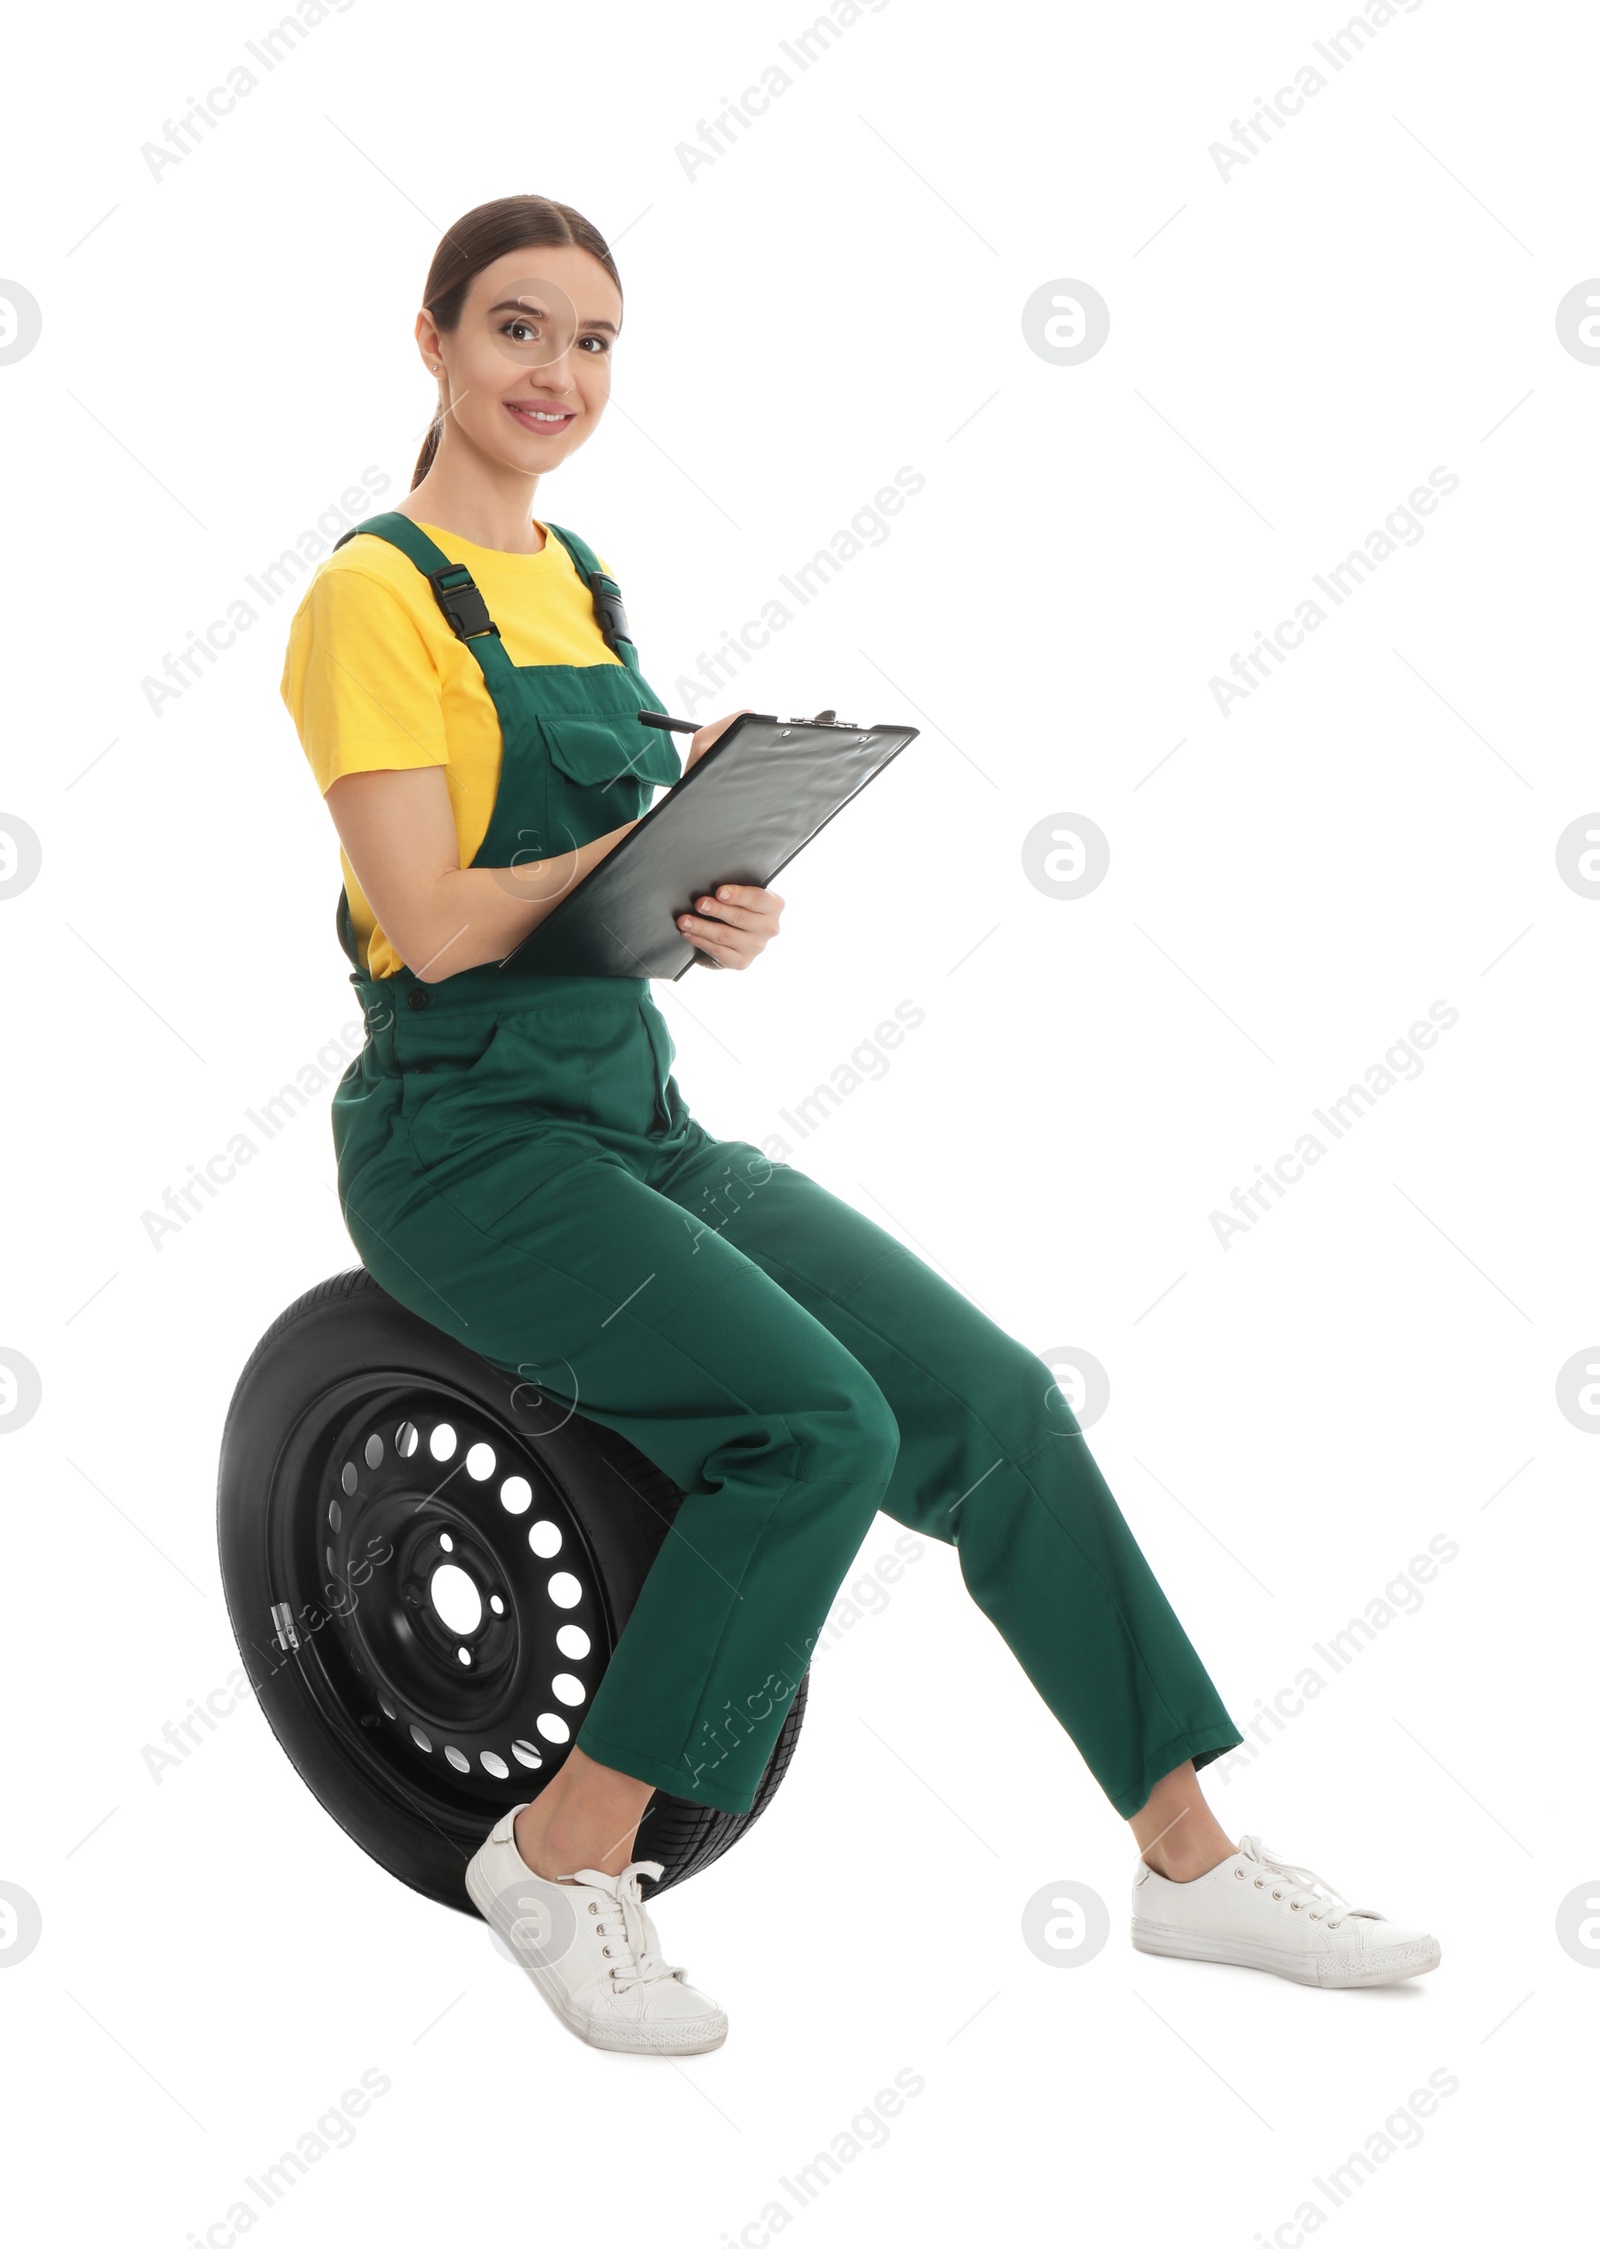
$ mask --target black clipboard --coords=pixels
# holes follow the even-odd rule
[[[697,960],[715,966],[677,926],[677,917],[723,882],[768,887],[780,870],[920,733],[918,728],[877,725],[863,727],[743,713],[595,869],[498,964],[509,974],[631,976],[678,980]]]

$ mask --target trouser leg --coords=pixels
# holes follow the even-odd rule
[[[731,1811],[748,1810],[829,1608],[884,1497],[897,1451],[895,1420],[871,1377],[833,1334],[758,1265],[577,1135],[550,1134],[484,1150],[472,1163],[420,1177],[392,1139],[347,1182],[345,1216],[368,1269],[388,1292],[488,1360],[622,1435],[680,1486],[683,1498],[575,1739],[590,1757],[672,1792]]]
[[[966,1587],[1009,1645],[1120,1814],[1127,1818],[1142,1806],[1156,1780],[1189,1758],[1200,1767],[1242,1740],[1114,1499],[1049,1368],[894,1237],[800,1171],[770,1162],[751,1145],[702,1137],[657,1185],[717,1226],[717,1239],[742,1251],[837,1338],[881,1390],[900,1429],[899,1449],[882,1507],[891,1516],[955,1547]]]

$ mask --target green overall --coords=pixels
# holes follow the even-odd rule
[[[878,1511],[955,1549],[964,1581],[1124,1818],[1175,1765],[1208,1762],[1242,1740],[1123,1517],[1049,1368],[899,1241],[801,1171],[698,1125],[670,1073],[676,1049],[646,979],[528,976],[485,963],[428,985],[406,968],[377,981],[361,968],[342,895],[339,920],[368,1032],[332,1103],[341,1205],[353,1243],[376,1281],[417,1315],[578,1414],[620,1432],[685,1494],[575,1738],[590,1757],[670,1792],[736,1813],[748,1809],[831,1605]],[[470,578],[406,518],[389,513],[351,532],[388,538],[425,571],[480,664],[503,728],[498,800],[474,864],[493,866],[558,854],[643,814],[650,784],[679,777],[670,741],[635,715],[661,706],[639,671],[616,591],[581,540],[550,525],[590,588],[617,665],[514,667]]]

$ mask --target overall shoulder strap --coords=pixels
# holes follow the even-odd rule
[[[499,628],[490,619],[486,604],[466,564],[452,563],[431,538],[407,517],[391,511],[363,520],[335,542],[335,550],[363,533],[382,538],[406,555],[429,583],[441,611],[455,636],[469,645],[492,686],[495,675],[486,641],[500,642]]]
[[[359,522],[335,541],[335,550],[357,536],[370,535],[383,538],[406,554],[425,575],[447,564],[447,559],[431,538],[410,519],[394,511],[386,511]]]
[[[575,533],[550,521],[547,528],[556,535],[567,552],[580,579],[590,591],[599,628],[608,648],[637,672],[637,652],[628,625],[619,585],[613,576],[602,570],[592,549]]]
[[[572,559],[579,576],[586,584],[590,574],[599,570],[598,560],[593,551],[581,537],[571,530],[551,522],[546,526],[554,532]]]

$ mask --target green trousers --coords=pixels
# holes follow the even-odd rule
[[[732,1812],[747,1810],[833,1601],[878,1511],[954,1548],[964,1580],[1122,1817],[1139,1810],[1157,1779],[1188,1758],[1201,1766],[1242,1740],[1104,1482],[1049,1368],[900,1242],[805,1174],[743,1141],[714,1139],[691,1116],[670,1070],[676,1051],[646,979],[517,978],[489,966],[437,983],[357,978],[368,1042],[340,1085],[332,1108],[342,1208],[362,1261],[389,1294],[484,1358],[624,1436],[686,1495],[575,1738],[590,1757],[664,1789]]]

